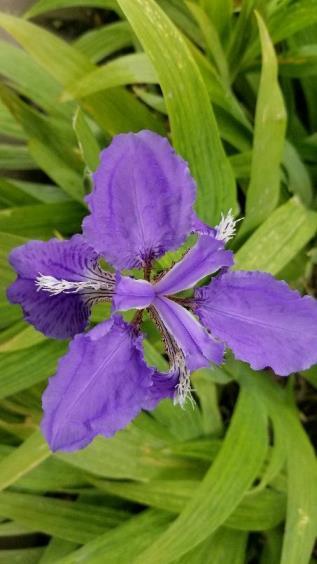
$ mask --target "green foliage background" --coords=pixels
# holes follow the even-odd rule
[[[31,238],[66,237],[79,230],[86,211],[82,196],[90,189],[90,174],[98,162],[98,152],[119,132],[148,128],[170,137],[177,151],[187,159],[198,184],[197,211],[203,220],[213,224],[230,208],[245,218],[234,243],[238,269],[260,269],[287,280],[293,287],[316,294],[317,154],[317,0],[92,0],[37,0],[23,18],[0,13],[0,25],[17,43],[0,40],[0,134],[0,169],[4,171],[0,185],[0,562],[20,563],[195,564],[309,564],[317,561],[312,552],[317,530],[317,466],[312,443],[316,437],[317,367],[282,382],[269,373],[254,373],[245,365],[229,359],[224,367],[200,371],[192,377],[198,406],[183,410],[165,401],[151,414],[145,413],[111,440],[97,438],[89,448],[73,454],[51,455],[38,429],[41,413],[40,395],[68,344],[46,339],[22,320],[20,309],[7,303],[4,291],[14,276],[6,260],[9,250]],[[148,360],[165,369],[166,363],[156,336],[149,331],[145,347]],[[102,320],[106,311],[96,308],[92,321]],[[167,255],[161,265],[168,266],[174,257]]]

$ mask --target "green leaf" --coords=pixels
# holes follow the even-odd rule
[[[37,63],[49,73],[65,88],[95,68],[93,64],[81,52],[46,30],[24,20],[6,14],[0,13],[0,25],[18,41]],[[103,128],[112,135],[125,131],[136,131],[146,127],[155,131],[162,132],[163,128],[159,120],[128,91],[118,88],[88,97],[83,103],[83,107],[90,113]]]
[[[289,191],[298,196],[304,205],[308,207],[311,205],[313,198],[313,188],[311,179],[307,168],[301,159],[299,154],[295,148],[290,142],[286,142],[284,148],[284,156],[283,161],[288,179],[288,187]]]
[[[112,438],[106,440],[98,436],[86,449],[72,453],[60,454],[60,459],[80,469],[105,478],[145,480],[156,478],[172,473],[176,476],[185,479],[192,471],[194,478],[202,473],[195,462],[173,454],[168,447],[170,443],[151,435],[146,435],[138,429],[136,425],[130,425],[128,429],[119,432]]]
[[[179,480],[152,480],[148,483],[123,482],[92,480],[95,485],[103,491],[140,504],[175,513],[182,512],[189,500],[194,497],[201,482],[190,480],[185,481]],[[285,517],[286,507],[286,495],[268,489],[257,493],[252,493],[245,495],[241,502],[225,522],[225,526],[239,530],[251,531],[271,529],[283,521]]]
[[[0,380],[1,384],[0,389],[0,398],[4,398],[27,388],[34,384],[42,381],[55,373],[57,360],[66,352],[66,344],[62,342],[45,340],[43,343],[19,351],[6,353],[0,353]]]
[[[29,98],[35,102],[38,106],[42,107],[45,111],[60,115],[69,115],[69,105],[60,105],[56,103],[61,93],[62,88],[54,78],[49,74],[26,53],[19,48],[6,41],[0,41],[0,73],[13,84],[20,94]],[[40,83],[41,88],[37,87]]]
[[[200,0],[200,2],[207,15],[208,15],[210,20],[218,31],[220,35],[226,34],[229,30],[231,25],[231,18],[233,14],[233,0],[214,0],[211,2],[208,0]]]
[[[24,17],[31,18],[47,12],[65,8],[87,7],[91,7],[118,10],[117,0],[39,0],[35,2],[25,14]]]
[[[193,388],[198,396],[202,414],[204,434],[209,435],[207,434],[219,435],[223,430],[223,426],[221,413],[218,404],[218,390],[214,383],[211,380],[210,375],[211,369],[200,369],[199,371],[192,375]]]
[[[45,336],[23,321],[20,321],[6,331],[3,331],[0,335],[0,352],[7,352],[19,350],[27,348],[41,342],[45,340]]]
[[[229,87],[229,73],[226,58],[220,40],[217,29],[210,18],[209,19],[205,11],[196,4],[188,1],[186,3],[201,28],[206,46],[207,53],[213,62],[226,86]]]
[[[75,136],[70,125],[59,119],[52,119],[42,115],[23,102],[10,90],[2,86],[0,89],[0,95],[2,99],[14,116],[20,123],[29,137],[29,145],[28,149],[33,158],[53,179],[57,181],[68,194],[77,201],[82,202],[83,193],[82,178],[82,164],[75,152]],[[47,157],[44,163],[38,158],[38,154],[34,150],[34,145],[43,147],[43,151]]]
[[[285,534],[282,553],[281,564],[306,564],[309,560],[316,537],[317,507],[317,469],[316,460],[312,446],[308,438],[301,427],[295,411],[292,416],[287,419],[289,436],[288,445],[288,462],[287,466],[288,474],[288,498]],[[297,456],[294,456],[294,449],[296,448]]]
[[[122,22],[120,21],[95,29],[90,30],[78,39],[72,44],[93,62],[96,63],[118,51],[131,45],[133,41],[133,33],[128,22]]]
[[[0,269],[1,273],[0,286],[1,292],[4,292],[9,284],[15,277],[13,270],[10,266],[8,262],[8,255],[12,249],[25,243],[26,243],[27,239],[23,237],[11,234],[5,233],[0,233]]]
[[[254,233],[236,254],[236,258],[235,269],[246,270],[260,270],[276,275],[289,262],[294,258],[297,254],[315,234],[317,229],[317,213],[306,209],[295,196],[285,204],[276,209],[272,214]]]
[[[11,233],[23,236],[38,238],[48,238],[53,236],[55,229],[67,235],[70,235],[77,231],[79,231],[84,214],[84,207],[79,204],[65,202],[63,203],[39,204],[28,206],[18,207],[2,210],[0,210],[0,231]]]
[[[0,146],[0,169],[5,170],[33,170],[37,168],[36,164],[29,152],[28,148],[25,146],[1,143]]]
[[[130,564],[139,553],[153,543],[159,534],[163,532],[171,521],[171,515],[155,510],[147,510],[132,518],[126,523],[119,527],[102,535],[71,554],[60,561],[60,564],[73,564],[81,562],[92,564],[101,564],[104,560],[106,553],[107,564]]]
[[[11,114],[4,104],[0,100],[0,131],[2,135],[9,137],[13,137],[15,140],[24,141],[26,140],[26,136],[23,130]]]
[[[276,420],[288,430],[285,434],[287,453],[287,495],[288,493],[286,524],[281,560],[281,564],[308,564],[310,558],[316,535],[317,509],[317,467],[315,454],[309,440],[298,419],[298,414],[290,403],[284,391],[268,378],[266,373],[257,373],[256,379],[250,368],[240,363],[238,378],[248,388],[252,385],[257,391],[257,395],[265,402],[274,426]]]
[[[53,537],[47,546],[38,564],[54,564],[67,555],[72,552],[77,548],[77,543],[72,543],[74,542],[64,540],[57,537]]]
[[[169,117],[174,145],[176,149],[189,163],[192,172],[198,184],[197,212],[202,219],[212,224],[219,219],[220,213],[236,206],[233,174],[222,147],[215,119],[208,98],[207,92],[199,70],[181,34],[153,0],[119,0],[119,4],[126,15],[141,43],[156,69],[164,96]],[[164,37],[164,49],[161,48],[163,35]]]
[[[240,231],[240,235],[247,233],[263,222],[277,206],[279,200],[280,178],[280,166],[283,153],[286,122],[286,115],[283,98],[278,83],[278,66],[272,42],[262,19],[258,13],[257,18],[260,34],[262,50],[262,68],[256,110],[253,148],[251,166],[251,178],[247,193],[246,206],[246,217]]]
[[[7,198],[6,204],[9,205],[5,207],[13,207],[16,205],[22,205],[22,198],[26,204],[26,197],[28,202],[29,203],[35,202],[48,203],[54,203],[63,201],[69,201],[69,197],[56,186],[35,182],[31,182],[14,178],[0,178],[0,199],[3,199]]]
[[[32,493],[52,491],[72,491],[75,489],[88,485],[87,479],[83,473],[58,459],[55,457],[51,456],[45,460],[16,482],[14,484],[14,488]]]
[[[90,127],[81,109],[78,107],[73,120],[73,127],[78,141],[80,152],[84,161],[88,167],[90,171],[95,171],[99,163],[100,148]]]
[[[278,58],[279,66],[280,75],[289,76],[295,78],[309,76],[317,76],[317,45],[305,45],[295,50],[293,50]]]
[[[10,561],[10,564],[37,564],[44,550],[44,547],[37,547],[33,548],[24,548],[18,549],[0,550],[0,563],[6,564]]]
[[[262,554],[261,555],[261,559],[260,564],[280,564],[281,560],[281,556],[283,535],[282,531],[279,529],[273,529],[273,530],[266,532],[264,538],[265,538],[265,542]]]
[[[267,420],[263,408],[256,395],[249,390],[242,390],[227,434],[222,447],[215,461],[207,473],[197,491],[178,518],[156,542],[135,561],[139,564],[147,562],[167,564],[191,550],[225,522],[239,504],[243,496],[252,484],[261,469],[267,448]]]
[[[28,204],[33,204],[39,201],[31,195],[22,190],[16,185],[15,185],[3,178],[0,178],[0,208],[18,206]]]
[[[0,515],[7,518],[13,519],[25,526],[34,531],[38,531],[64,539],[78,543],[83,543],[88,542],[95,537],[102,534],[105,530],[110,529],[125,521],[129,513],[104,506],[90,505],[86,503],[74,502],[39,496],[21,493],[9,492],[2,492],[0,495]]]
[[[226,563],[235,564],[245,564],[246,560],[246,552],[248,535],[244,532],[231,530],[222,527],[197,547],[180,558],[174,563],[181,564],[200,564],[203,562],[209,562],[213,564],[222,564]]]
[[[38,465],[44,460],[50,456],[50,451],[40,432],[41,431],[36,431],[17,448],[13,450],[11,454],[0,462],[0,490],[2,490],[13,484],[23,476]]]
[[[145,53],[138,53],[136,54],[131,54],[120,57],[100,67],[86,75],[78,82],[68,87],[63,99],[66,100],[70,97],[78,98],[82,98],[100,91],[119,86],[136,83],[158,83],[157,75],[151,61]]]

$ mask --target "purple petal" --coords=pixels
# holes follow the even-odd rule
[[[151,396],[153,369],[148,367],[143,359],[142,338],[136,335],[132,326],[125,323],[119,315],[100,324],[88,333],[76,336],[70,345],[69,352],[61,359],[56,376],[50,380],[43,397],[44,418],[42,422],[42,430],[52,450],[72,451],[84,447],[98,434],[110,437],[129,423],[148,402]]]
[[[233,253],[224,249],[224,242],[216,239],[211,236],[201,236],[191,250],[186,254],[182,260],[178,263],[160,280],[155,285],[155,290],[157,294],[170,295],[194,287],[196,283],[206,276],[210,275],[222,267],[230,267],[233,263]]]
[[[47,242],[37,241],[32,241],[13,250],[10,256],[10,263],[18,275],[17,279],[8,290],[8,298],[11,303],[21,304],[26,320],[47,336],[61,339],[70,337],[83,330],[87,323],[91,308],[96,292],[87,290],[83,292],[53,295],[36,287],[36,278],[40,275],[49,276],[73,282],[102,280],[102,274],[98,266],[98,255],[79,235],[66,242],[54,239]]]
[[[149,306],[152,302],[155,295],[153,286],[145,280],[137,280],[129,277],[117,275],[117,280],[116,289],[113,298],[113,307],[114,311],[119,310],[124,311],[136,308],[137,309],[143,309]]]
[[[201,235],[215,237],[217,232],[216,228],[212,227],[209,226],[200,220],[197,215],[193,211],[192,218],[192,224],[191,231],[194,233]]]
[[[169,250],[177,249],[184,241],[192,226],[192,207],[195,197],[195,183],[190,174],[186,162],[175,154],[167,139],[149,131],[142,131],[136,134],[132,133],[117,135],[109,147],[101,153],[101,163],[94,176],[94,190],[87,200],[91,214],[84,220],[83,231],[86,238],[106,259],[110,263],[118,269],[140,267]]]
[[[285,282],[278,281],[268,274],[259,272],[240,272],[227,273],[213,280],[209,286],[196,291],[197,307],[196,311],[204,325],[209,328],[213,335],[224,341],[231,348],[238,359],[248,362],[255,371],[269,366],[278,374],[282,376],[308,368],[317,361],[317,302],[310,297],[301,297],[299,293],[290,289]]]
[[[193,315],[180,305],[169,299],[164,297],[160,297],[155,300],[153,304],[164,324],[167,330],[175,339],[175,340],[184,353],[187,365],[190,370],[195,370],[201,368],[210,366],[211,363],[220,364],[222,361],[224,348],[222,344],[215,341],[207,332]]]
[[[170,372],[162,373],[155,371],[152,378],[153,384],[150,390],[149,396],[144,404],[144,408],[148,410],[153,410],[161,400],[166,398],[173,399],[176,391],[179,380],[179,373],[173,366]]]

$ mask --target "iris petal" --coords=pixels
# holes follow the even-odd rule
[[[91,215],[84,219],[83,232],[88,241],[117,269],[140,267],[169,250],[177,249],[184,241],[192,226],[192,208],[195,197],[195,183],[190,175],[187,163],[174,152],[167,139],[149,131],[142,131],[138,133],[121,134],[115,137],[109,147],[101,153],[101,164],[94,175],[94,189],[87,199]]]
[[[222,267],[230,267],[233,263],[233,253],[228,250],[224,250],[224,242],[216,239],[214,237],[205,235],[200,237],[197,242],[181,261],[176,264],[164,277],[155,284],[155,290],[157,294],[170,295],[193,287],[203,278],[213,273]]]
[[[202,322],[214,335],[223,341],[231,348],[238,359],[248,362],[255,371],[270,366],[278,375],[285,376],[293,372],[306,369],[317,362],[317,303],[309,296],[301,297],[299,293],[290,289],[285,282],[278,281],[269,274],[260,272],[241,272],[227,273],[213,280],[209,286],[198,289],[196,293],[197,307],[196,311]]]
[[[115,292],[113,298],[113,309],[115,310],[126,311],[132,309],[143,309],[149,306],[152,302],[155,295],[153,286],[145,280],[138,280],[125,276],[117,275],[117,282]]]
[[[86,334],[77,335],[70,345],[69,352],[61,359],[56,376],[51,378],[43,397],[44,418],[42,424],[42,430],[52,450],[72,451],[86,446],[98,433],[110,438],[116,431],[123,428],[136,416],[149,400],[154,370],[146,365],[143,357],[141,337],[135,334],[132,326],[125,323],[119,315],[100,324]]]
[[[88,321],[91,305],[101,297],[109,298],[109,291],[104,290],[100,291],[88,287],[74,293],[67,293],[61,292],[56,295],[52,295],[47,291],[36,286],[37,278],[42,276],[42,280],[47,280],[47,285],[55,280],[55,286],[58,281],[68,281],[76,284],[84,282],[94,285],[103,284],[105,275],[98,266],[98,255],[85,241],[82,236],[78,235],[67,241],[53,239],[47,242],[33,241],[15,249],[10,256],[10,263],[18,274],[18,278],[11,286],[8,291],[9,302],[21,304],[26,320],[47,336],[62,339],[70,337],[82,331],[85,327]]]
[[[191,371],[201,368],[210,366],[211,363],[219,364],[222,363],[224,347],[213,338],[192,314],[180,305],[169,299],[164,297],[157,297],[153,304],[168,331],[174,338],[180,348],[184,353],[187,366]]]

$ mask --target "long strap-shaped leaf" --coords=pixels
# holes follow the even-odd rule
[[[280,186],[280,166],[283,154],[286,124],[286,115],[283,98],[278,83],[278,67],[274,48],[264,22],[258,13],[257,15],[262,49],[262,69],[256,108],[255,125],[250,182],[247,193],[246,208],[246,217],[242,227],[240,235],[244,235],[262,223],[278,205]]]
[[[8,14],[0,13],[0,26],[10,33],[41,67],[54,77],[56,81],[65,88],[95,68],[88,58],[78,50],[46,30],[21,18],[17,18]],[[85,98],[84,107],[106,131],[112,135],[131,130],[136,131],[146,128],[163,133],[163,127],[158,119],[128,91],[121,88],[117,88]]]
[[[43,438],[39,430],[37,430],[7,457],[0,462],[0,490],[4,489],[15,482],[24,475],[37,466],[51,454],[48,447]]]
[[[188,162],[198,184],[197,210],[202,220],[212,223],[219,219],[220,213],[236,207],[234,180],[232,170],[222,147],[217,126],[204,82],[193,58],[181,34],[166,15],[153,0],[117,0],[156,69],[164,96],[169,117],[174,144],[176,149]]]
[[[198,489],[196,494],[188,504],[178,518],[160,538],[135,561],[138,564],[144,564],[150,562],[154,564],[168,564],[195,547],[214,531],[220,527],[234,510],[259,473],[267,451],[267,418],[261,400],[247,387],[242,388],[232,421],[220,452]]]
[[[312,446],[300,423],[298,416],[293,406],[287,403],[287,398],[281,389],[271,381],[266,373],[259,373],[255,376],[247,365],[242,365],[239,380],[251,384],[259,397],[266,403],[268,411],[273,422],[273,428],[278,424],[283,425],[286,437],[288,493],[286,524],[282,551],[281,564],[306,564],[310,562],[311,553],[315,539],[317,530],[317,467],[316,460]]]

